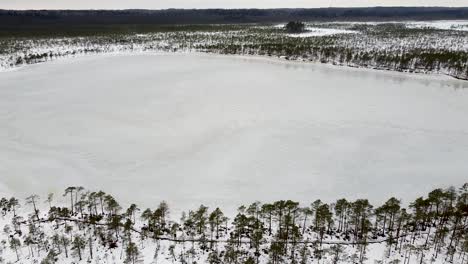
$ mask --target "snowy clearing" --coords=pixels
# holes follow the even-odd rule
[[[356,34],[360,33],[358,31],[341,29],[326,28],[306,27],[307,31],[303,33],[293,34],[288,34],[288,36],[295,37],[305,37],[324,36],[328,36],[342,34]]]
[[[468,31],[468,21],[464,20],[450,20],[446,21],[424,21],[412,22],[406,23],[406,27],[411,28],[429,28],[445,30],[451,30]]]
[[[309,25],[305,27],[306,32],[300,33],[288,34],[288,36],[293,37],[315,37],[328,36],[342,34],[356,34],[360,33],[359,31],[343,29],[329,28],[315,27]],[[279,29],[283,29],[285,26],[285,24],[277,24],[279,25],[275,25],[272,27]]]
[[[371,25],[394,24],[401,24],[408,28],[427,28],[445,30],[451,30],[468,31],[468,20],[434,20],[432,21],[407,21],[403,22],[399,21],[386,21],[382,22],[382,21],[376,22],[371,21],[361,22],[363,21],[355,22],[348,22],[350,21],[342,22],[333,22],[328,24],[345,25]],[[277,27],[279,28],[279,24]]]

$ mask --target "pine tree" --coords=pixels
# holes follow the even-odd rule
[[[300,252],[300,264],[308,264],[309,262],[310,255],[310,251],[308,246],[309,242],[310,241],[306,240],[301,247]]]
[[[15,217],[16,215],[16,210],[19,206],[20,208],[19,200],[13,197],[11,197],[8,202],[8,206],[9,210],[12,210],[14,215]]]
[[[65,190],[64,194],[63,195],[64,197],[68,195],[70,195],[70,209],[72,216],[74,213],[74,209],[73,194],[76,189],[76,187],[70,186],[72,187],[67,187]]]
[[[63,247],[66,257],[67,259],[68,257],[68,246],[70,245],[70,241],[67,237],[67,236],[62,235],[60,238],[60,241]]]
[[[72,249],[74,254],[78,256],[80,261],[82,260],[83,249],[84,250],[86,246],[86,241],[79,235],[75,235],[74,239],[72,243]]]
[[[315,214],[316,230],[319,234],[320,240],[320,247],[322,244],[323,238],[326,231],[331,228],[330,227],[332,222],[332,214],[327,204],[322,204],[315,209]]]
[[[210,225],[211,232],[212,234],[215,230],[216,235],[216,239],[218,239],[220,237],[219,233],[221,225],[223,221],[224,215],[220,208],[216,208],[210,215],[208,220]]]
[[[118,202],[110,195],[106,195],[104,198],[105,203],[105,207],[110,216],[116,216],[121,209],[121,208]]]
[[[52,207],[52,203],[54,196],[54,194],[53,193],[49,193],[47,197],[46,202],[48,203],[49,207],[50,210]]]
[[[18,250],[21,246],[21,241],[18,239],[14,237],[11,237],[10,240],[10,248],[13,249],[16,255],[17,261],[21,260],[19,258],[19,256]]]
[[[42,260],[40,264],[55,264],[56,262],[57,253],[53,250],[51,250],[47,253],[46,257]]]
[[[332,262],[333,264],[337,264],[341,262],[340,261],[344,259],[345,248],[341,245],[337,244],[330,247],[331,253],[333,257]]]
[[[152,227],[151,221],[153,217],[153,211],[152,213],[151,209],[147,208],[146,211],[145,209],[141,215],[141,218],[146,221],[147,221],[147,224],[148,228]]]
[[[208,255],[208,256],[207,260],[209,264],[220,264],[222,263],[222,259],[220,258],[219,253],[217,250],[212,250]]]
[[[133,223],[136,223],[136,212],[140,210],[137,206],[136,204],[131,204],[127,210],[126,209],[126,214],[128,218],[133,220]]]
[[[206,229],[207,222],[208,218],[207,214],[208,210],[208,207],[201,205],[194,215],[195,224],[197,231],[198,234],[204,236]]]
[[[32,195],[26,198],[26,203],[28,204],[32,204],[33,206],[34,211],[34,215],[36,216],[37,221],[41,220],[39,218],[38,212],[39,212],[36,206],[37,201],[39,198],[39,196],[37,195]]]
[[[305,232],[307,227],[307,221],[309,216],[313,215],[313,211],[308,207],[305,207],[301,209],[301,210],[303,217],[302,231],[302,235],[304,235]]]
[[[268,223],[268,228],[269,234],[271,237],[272,233],[272,223],[274,210],[274,206],[271,204],[263,204],[262,207],[262,214],[267,217]]]

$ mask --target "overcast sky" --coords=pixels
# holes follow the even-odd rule
[[[331,6],[336,7],[363,6],[468,6],[468,0],[0,0],[0,9],[130,9],[134,8],[149,9],[182,8],[273,8],[286,7],[290,8],[299,7],[327,7]]]

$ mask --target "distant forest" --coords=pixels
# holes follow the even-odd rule
[[[371,7],[367,8],[325,8],[303,9],[178,9],[156,10],[29,10],[25,11],[9,10],[0,10],[0,29],[30,29],[44,27],[79,26],[106,25],[153,24],[157,25],[172,24],[223,24],[246,23],[270,23],[292,21],[370,21],[411,20],[441,20],[468,19],[468,7],[459,8],[439,7]]]

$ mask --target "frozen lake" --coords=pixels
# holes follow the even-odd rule
[[[393,196],[401,197],[406,202],[436,187],[461,184],[468,180],[468,88],[468,83],[439,76],[424,76],[342,68],[312,64],[275,62],[264,59],[201,55],[141,55],[85,57],[30,66],[15,71],[0,73],[0,196],[14,194],[21,197],[34,193],[44,196],[49,192],[61,192],[66,186],[77,185],[109,192],[126,202],[137,202],[146,206],[156,206],[162,199],[178,209],[187,209],[203,203],[211,206],[220,205],[229,210],[244,202],[291,199],[309,203],[318,198],[329,202],[342,197],[353,198],[366,197],[377,203]]]

